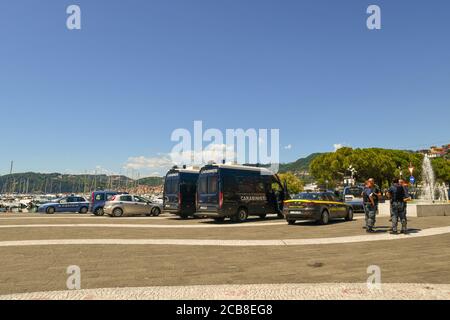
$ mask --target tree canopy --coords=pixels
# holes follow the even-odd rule
[[[381,186],[388,186],[394,177],[400,177],[400,171],[404,178],[409,178],[410,174],[408,168],[411,163],[414,168],[413,175],[418,179],[420,179],[422,167],[423,155],[418,153],[407,151],[376,148],[356,149],[345,147],[331,153],[322,154],[313,160],[310,165],[310,173],[316,178],[319,183],[325,183],[326,180],[331,187],[343,181],[343,176],[350,176],[350,165],[356,170],[355,177],[358,182],[362,182],[369,178],[374,178],[377,183]],[[443,158],[437,158],[432,161],[437,180],[446,182],[450,181],[450,160]]]
[[[302,181],[296,176],[291,172],[285,172],[287,173],[282,173],[278,174],[279,177],[282,183],[286,182],[287,188],[289,193],[292,194],[296,194],[302,191],[304,186]],[[274,183],[273,187],[278,190],[278,185]]]

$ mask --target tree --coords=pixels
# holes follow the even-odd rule
[[[437,158],[432,160],[432,166],[435,173],[436,180],[439,182],[443,182],[448,183],[450,182],[450,160],[443,158]]]
[[[420,175],[421,167],[423,156],[420,154],[407,151],[376,148],[357,149],[345,148],[341,148],[335,152],[324,154],[316,158],[311,162],[310,169],[311,174],[320,182],[329,181],[329,185],[336,185],[341,183],[344,176],[350,175],[348,169],[350,165],[357,171],[355,177],[358,182],[362,182],[370,178],[375,179],[376,183],[381,186],[388,186],[394,177],[400,177],[400,171],[405,179],[409,176],[408,168],[411,163],[416,169],[415,174]]]
[[[285,172],[287,173],[282,173],[278,174],[279,177],[283,185],[286,181],[288,191],[290,194],[294,194],[298,193],[302,191],[304,186],[302,181],[296,176],[291,172]],[[277,189],[275,186],[274,187]]]

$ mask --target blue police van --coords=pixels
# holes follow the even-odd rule
[[[222,221],[226,218],[230,218],[234,222],[242,222],[246,221],[249,215],[254,215],[264,219],[267,214],[277,214],[279,218],[283,218],[283,201],[289,199],[289,196],[286,185],[281,182],[278,176],[266,168],[238,165],[214,164],[207,164],[200,171],[197,185],[197,206],[195,215],[210,217],[217,221]]]
[[[75,212],[84,214],[88,213],[89,203],[84,197],[72,195],[58,199],[48,203],[43,204],[39,206],[37,211],[40,213],[54,214],[56,212]]]

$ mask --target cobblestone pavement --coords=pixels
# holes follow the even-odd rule
[[[64,291],[40,292],[0,296],[2,300],[24,299],[29,300],[47,300],[51,299],[60,300],[91,300],[98,299],[115,300],[119,299],[138,300],[171,300],[175,299],[188,300],[225,300],[229,299],[248,300],[295,300],[364,299],[377,300],[386,299],[405,300],[412,299],[417,300],[422,299],[431,300],[450,300],[450,284],[382,284],[380,289],[373,288],[369,289],[366,283],[323,283],[321,284],[263,284],[241,285],[217,285],[195,286],[172,286],[129,288],[110,288]]]

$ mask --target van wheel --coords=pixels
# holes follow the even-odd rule
[[[189,215],[185,214],[180,214],[180,218],[184,220],[189,218]]]
[[[218,217],[213,219],[215,220],[213,221],[218,222],[224,222],[225,218],[223,217]]]
[[[94,213],[94,215],[98,216],[102,216],[104,215],[104,211],[102,207],[100,207],[96,209]]]
[[[284,215],[282,213],[278,213],[277,216],[279,218],[284,218]]]
[[[267,215],[268,214],[262,214],[260,215],[259,216],[260,219],[265,219]]]
[[[47,214],[54,214],[55,212],[55,208],[53,207],[48,207],[46,211]]]
[[[322,213],[320,220],[318,220],[318,223],[322,225],[325,225],[329,223],[329,218],[330,220],[329,214],[327,210],[324,210]]]
[[[82,207],[79,212],[81,214],[86,214],[88,212],[88,208],[86,207]]]
[[[119,217],[123,216],[123,210],[120,208],[115,208],[112,213],[113,216],[115,217]]]
[[[345,218],[346,221],[352,221],[353,219],[353,209],[351,208],[349,208],[347,214],[347,216]]]
[[[244,208],[239,208],[237,214],[232,217],[231,220],[234,222],[244,222],[246,221],[248,217],[248,213],[246,209]]]

